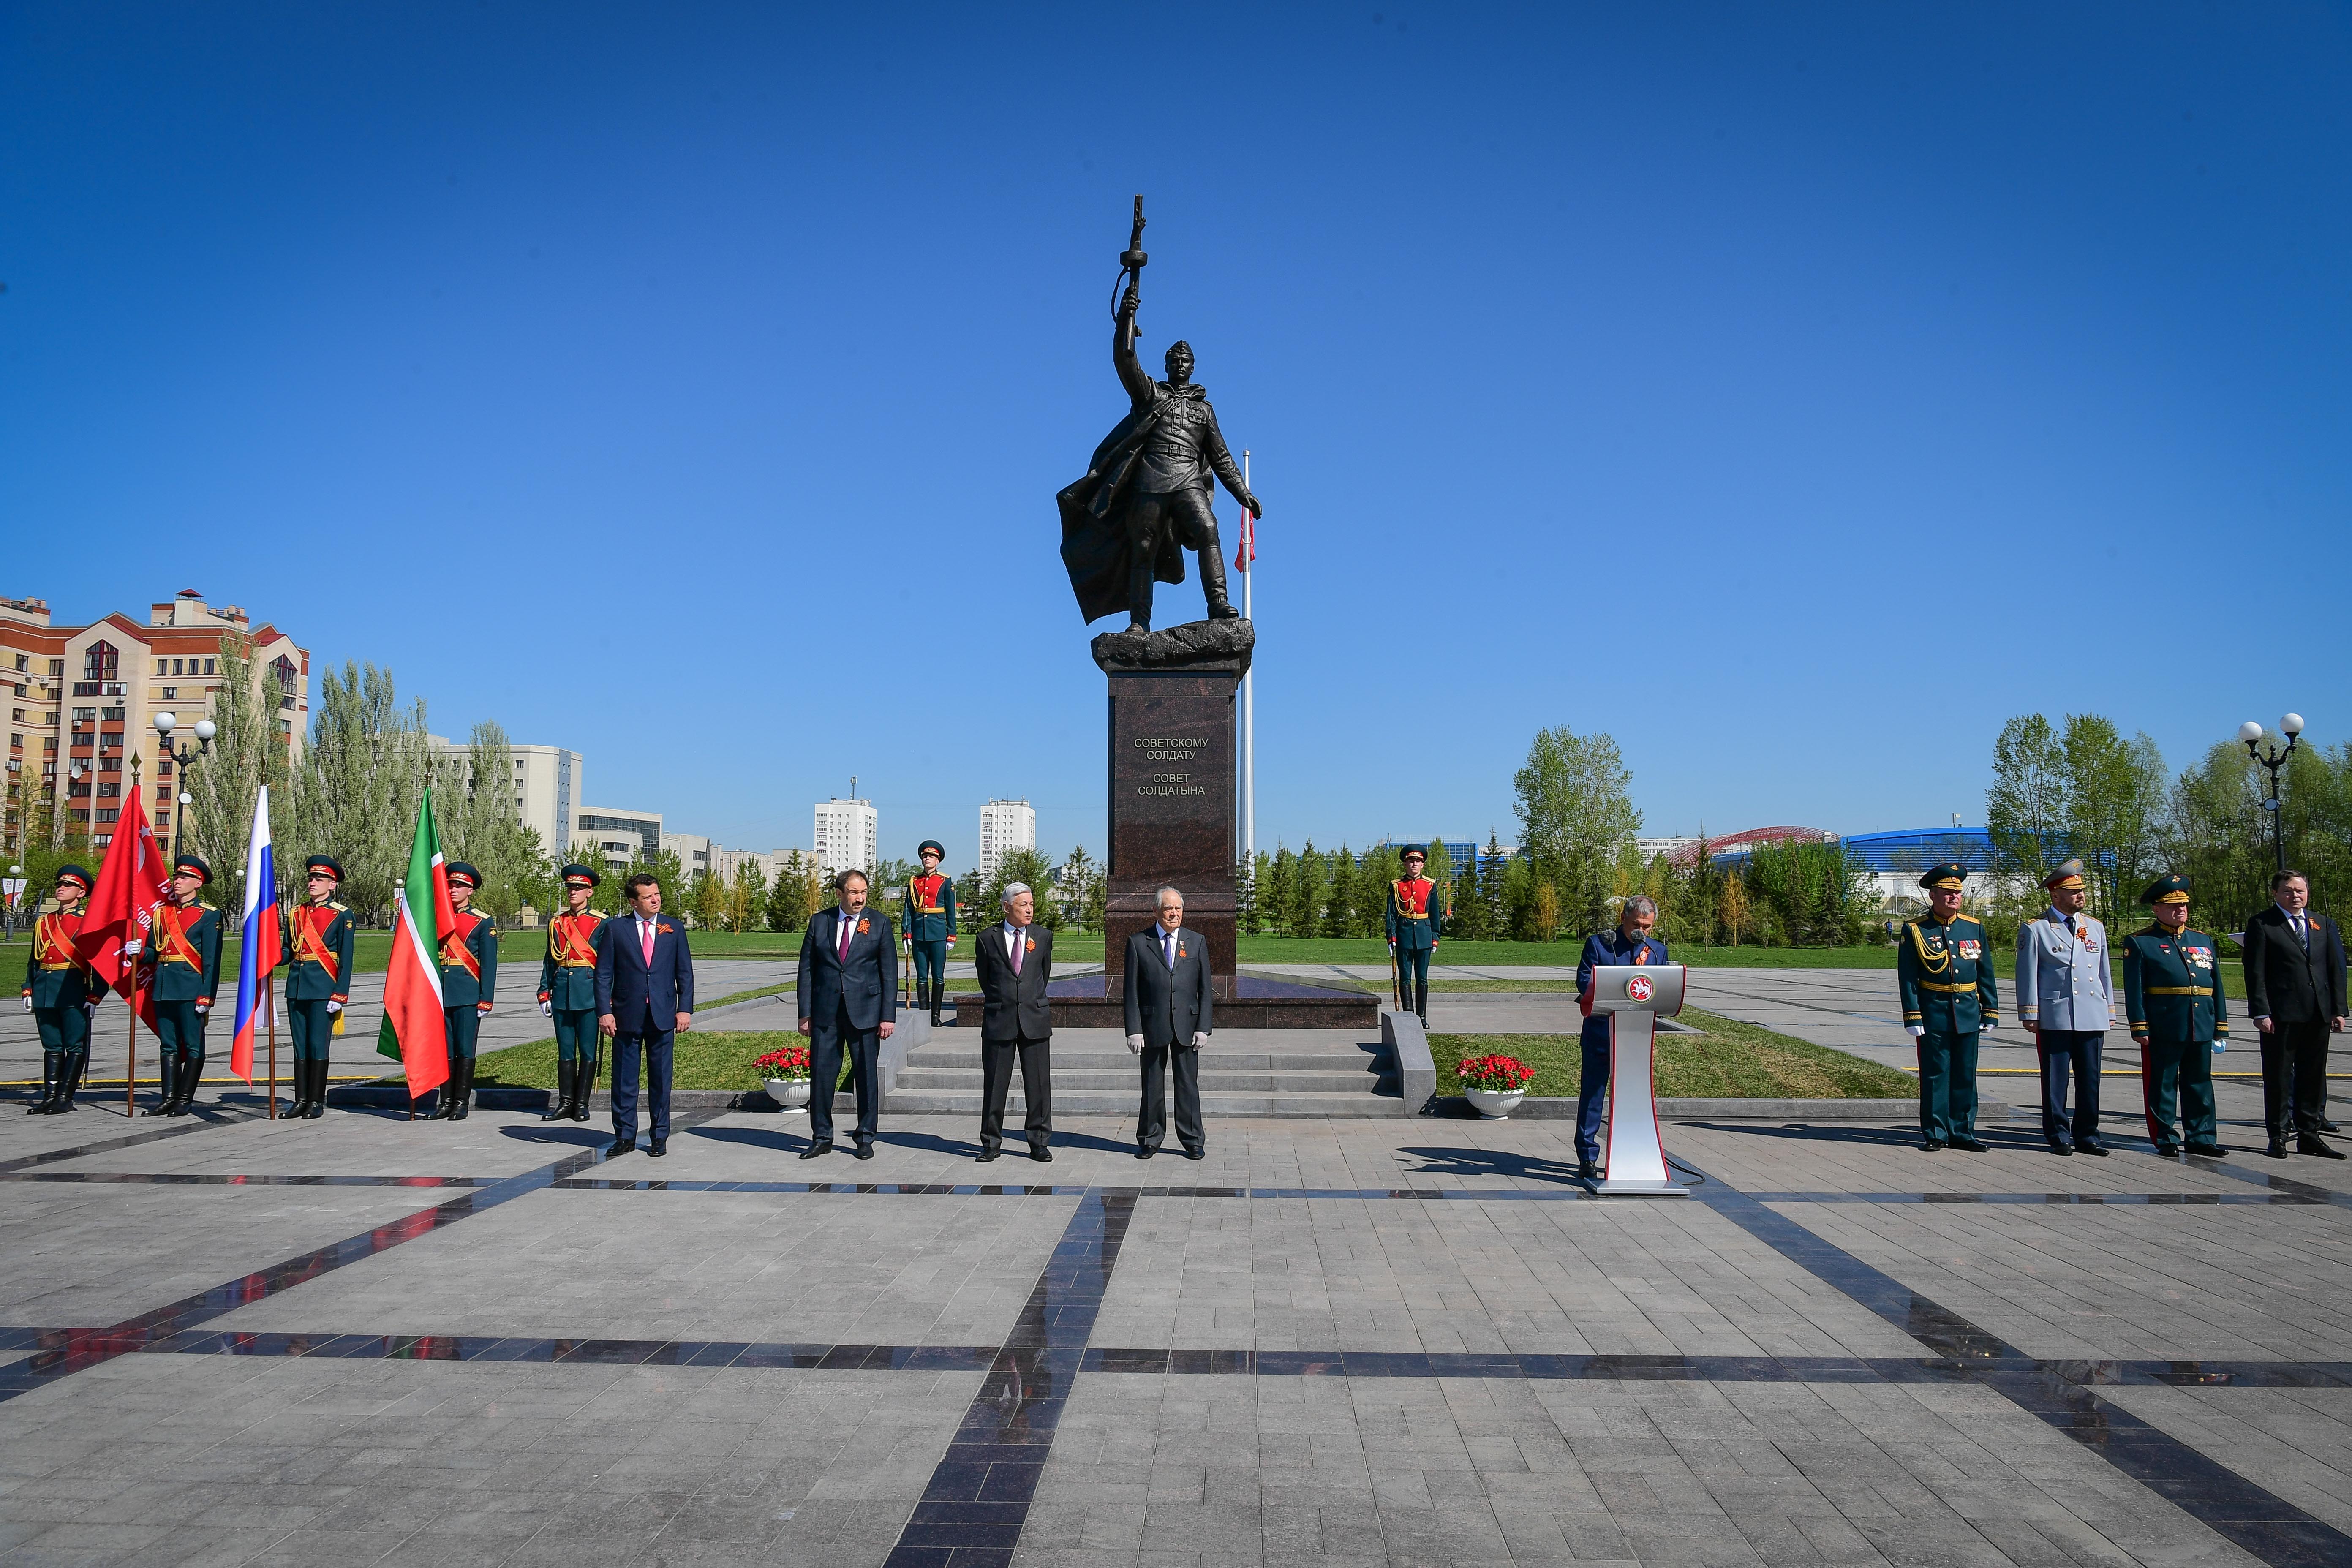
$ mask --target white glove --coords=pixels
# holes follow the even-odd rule
[[[551,1005],[551,1000],[543,999],[539,1002],[539,1007],[543,1016],[551,1017],[552,1009]]]
[[[28,993],[22,995],[22,1010],[28,1013],[34,1010],[34,1003],[32,997]]]
[[[1924,1037],[1924,1027],[1916,1026],[1906,1026],[1906,1031],[1913,1038],[1919,1038]]]
[[[1127,1046],[1132,1055],[1139,1055],[1144,1046],[1144,1037],[1139,1033],[1126,1036]]]
[[[340,1001],[330,999],[327,1004],[327,1010],[330,1015],[337,1014],[343,1010],[344,1004]]]
[[[1196,1050],[1203,1047],[1207,1042],[1209,1036],[1205,1033],[1197,1031],[1192,1035],[1192,1047]]]
[[[194,1011],[201,1015],[207,1014],[212,1004],[207,1000],[198,1000],[194,1005]]]
[[[122,951],[125,956],[135,960],[142,955],[142,943],[139,941],[133,940],[124,943]]]
[[[100,998],[93,997],[86,1000],[82,1005],[87,1016],[93,1017],[100,1005]]]

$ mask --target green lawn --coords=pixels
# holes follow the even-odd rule
[[[1663,1098],[1741,1098],[1843,1099],[1916,1097],[1917,1080],[1892,1069],[1764,1028],[1687,1007],[1678,1019],[1705,1032],[1697,1036],[1660,1034],[1657,1038],[1656,1090]],[[1460,1092],[1454,1070],[1462,1058],[1495,1054],[1513,1056],[1536,1070],[1527,1092],[1538,1096],[1574,1096],[1578,1091],[1581,1047],[1574,1035],[1431,1035],[1441,1094]]]

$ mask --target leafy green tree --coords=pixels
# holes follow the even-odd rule
[[[1428,854],[1423,875],[1439,887],[1450,889],[1455,873],[1450,852],[1443,839],[1433,837],[1423,845]],[[1401,866],[1401,846],[1391,850]]]
[[[1330,857],[1331,874],[1327,894],[1327,902],[1321,925],[1322,934],[1330,937],[1345,937],[1354,934],[1358,923],[1357,913],[1360,877],[1353,854],[1344,845]]]
[[[972,915],[974,924],[1001,920],[1003,890],[1016,881],[1031,888],[1037,908],[1037,919],[1051,925],[1059,920],[1058,911],[1051,910],[1054,866],[1045,856],[1034,848],[1014,848],[1003,853],[993,873],[989,877]]]
[[[1357,927],[1354,935],[1378,937],[1384,934],[1386,912],[1393,884],[1403,876],[1399,847],[1392,844],[1367,854],[1360,870],[1360,895],[1357,906]],[[1424,866],[1424,875],[1431,874]]]
[[[1286,911],[1286,934],[1300,939],[1314,936],[1324,902],[1326,878],[1323,855],[1317,851],[1310,837],[1300,850],[1294,872],[1289,908]]]
[[[323,669],[309,742],[292,782],[292,829],[286,857],[290,866],[310,853],[332,853],[345,868],[340,896],[363,922],[382,926],[390,921],[393,889],[405,873],[419,802],[430,775],[425,705],[421,699],[402,706],[391,670],[347,662],[341,670]]]
[[[2154,876],[2161,820],[2169,777],[2155,742],[2143,732],[2127,742],[2111,721],[2094,713],[2067,715],[2059,744],[2063,763],[2065,837],[2070,852],[2084,859],[2096,915],[2113,924],[2136,912],[2137,894]]]
[[[796,847],[787,854],[767,893],[765,911],[769,929],[780,932],[788,932],[801,929],[808,917],[812,868]]]
[[[184,772],[177,792],[192,795],[179,846],[201,855],[215,869],[209,897],[226,910],[243,909],[243,879],[255,805],[261,786],[272,788],[274,830],[288,821],[289,746],[278,721],[280,689],[274,678],[252,665],[249,638],[224,633],[220,646],[221,685],[215,698],[213,718],[217,729],[209,752]],[[191,742],[193,720],[174,733],[175,742]],[[100,775],[98,784],[124,784],[126,774]],[[97,803],[101,810],[122,805],[120,798]],[[299,857],[290,863],[299,873]]]
[[[544,853],[535,830],[523,825],[513,793],[514,759],[507,733],[493,721],[475,724],[466,751],[436,769],[443,787],[436,792],[437,823],[447,858],[472,863],[484,877],[476,903],[505,921],[510,920],[543,876]]]
[[[1780,939],[1791,946],[1852,946],[1860,942],[1863,924],[1874,906],[1874,879],[1858,854],[1841,842],[1788,839],[1758,847],[1748,858],[1746,889]]]
[[[1987,795],[1987,825],[1998,871],[2013,878],[2037,881],[2046,869],[2064,858],[2066,816],[2066,770],[2064,751],[2059,735],[2041,713],[2011,718],[1995,742],[1992,784]]]
[[[738,933],[757,930],[763,920],[768,893],[767,879],[757,860],[748,854],[739,858],[730,885],[728,919],[730,930]]]
[[[1631,801],[1631,779],[1613,738],[1604,732],[1581,738],[1565,724],[1538,731],[1524,764],[1515,774],[1516,813],[1521,830],[1521,850],[1539,879],[1550,881],[1558,890],[1565,917],[1583,931],[1598,930],[1608,922],[1613,868],[1622,847],[1638,835],[1643,820]],[[1500,920],[1500,880],[1494,889],[1496,918]]]
[[[1475,852],[1455,872],[1449,902],[1448,934],[1465,941],[1486,941],[1492,933],[1487,921],[1488,906],[1478,857]]]
[[[1271,859],[1261,895],[1265,923],[1276,935],[1291,934],[1297,868],[1296,854],[1281,845]]]

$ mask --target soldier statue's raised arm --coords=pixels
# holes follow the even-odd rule
[[[1087,621],[1127,608],[1132,632],[1150,629],[1156,582],[1181,583],[1184,550],[1198,552],[1209,618],[1239,619],[1227,596],[1224,567],[1212,501],[1212,479],[1221,482],[1244,510],[1262,517],[1262,507],[1243,481],[1203,389],[1192,380],[1195,360],[1188,343],[1178,340],[1165,353],[1167,381],[1154,380],[1139,364],[1135,351],[1139,261],[1115,312],[1113,363],[1131,400],[1129,415],[1097,447],[1087,476],[1058,495],[1064,527],[1063,555]]]

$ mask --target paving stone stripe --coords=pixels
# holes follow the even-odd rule
[[[0,1175],[212,1130],[260,1118],[260,1112],[215,1110],[201,1109],[191,1111],[191,1121],[40,1152],[0,1162]]]
[[[184,1185],[464,1187],[485,1186],[505,1178],[437,1175],[394,1176],[193,1173],[37,1172],[0,1173],[0,1182]]]

